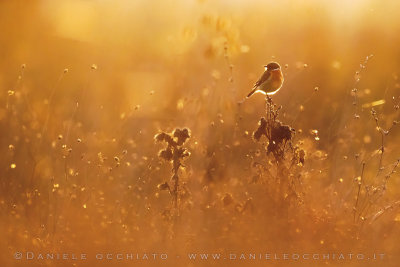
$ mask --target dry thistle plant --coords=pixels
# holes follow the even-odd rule
[[[277,119],[280,111],[282,107],[274,104],[271,98],[267,95],[266,100],[266,116],[260,119],[258,128],[253,134],[253,136],[256,141],[260,141],[263,135],[266,139],[265,151],[267,156],[272,155],[273,158],[271,166],[275,165],[276,171],[275,177],[272,170],[268,167],[263,167],[263,173],[265,173],[273,179],[269,183],[268,189],[270,190],[270,194],[275,196],[275,200],[280,204],[288,203],[292,200],[302,200],[298,189],[298,185],[301,184],[300,179],[300,174],[295,172],[295,168],[303,166],[305,159],[305,151],[296,146],[293,145],[295,130],[288,125],[285,125]]]
[[[162,159],[172,164],[172,175],[170,180],[168,183],[167,181],[158,185],[158,189],[163,190],[168,190],[172,198],[172,205],[178,213],[181,202],[183,198],[189,194],[185,184],[180,181],[179,174],[179,169],[184,166],[182,163],[186,158],[190,156],[190,152],[183,146],[190,137],[190,130],[186,128],[181,129],[177,128],[171,133],[167,133],[163,132],[156,134],[154,138],[156,142],[164,142],[168,145],[166,148],[159,151],[158,156]]]

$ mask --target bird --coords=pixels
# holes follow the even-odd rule
[[[254,84],[253,88],[249,94],[247,95],[247,99],[248,98],[254,94],[259,92],[265,95],[270,96],[275,94],[279,91],[283,84],[284,80],[283,73],[282,73],[280,65],[276,62],[270,62],[270,63],[264,66],[265,70],[263,74],[258,81]]]

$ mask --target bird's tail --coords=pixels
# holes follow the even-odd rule
[[[257,91],[257,87],[254,87],[252,91],[247,95],[248,96],[242,99],[242,100],[238,102],[239,105],[243,104],[245,101]]]
[[[256,92],[257,88],[256,86],[247,96],[247,98],[248,98],[254,94]]]

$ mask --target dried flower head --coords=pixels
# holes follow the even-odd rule
[[[156,142],[165,142],[167,146],[159,151],[158,156],[162,159],[166,161],[171,162],[172,166],[172,176],[169,183],[168,181],[158,185],[158,190],[168,190],[173,197],[172,201],[175,208],[179,207],[178,206],[178,202],[180,202],[184,195],[190,195],[187,189],[183,183],[181,184],[178,174],[179,169],[183,166],[182,161],[190,156],[190,152],[183,146],[190,137],[190,130],[186,128],[181,129],[177,128],[171,133],[163,132],[156,134],[154,138]]]

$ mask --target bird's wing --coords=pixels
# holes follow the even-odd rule
[[[270,76],[270,72],[266,71],[265,71],[258,81],[255,83],[253,88],[255,88],[259,86],[267,80]]]

